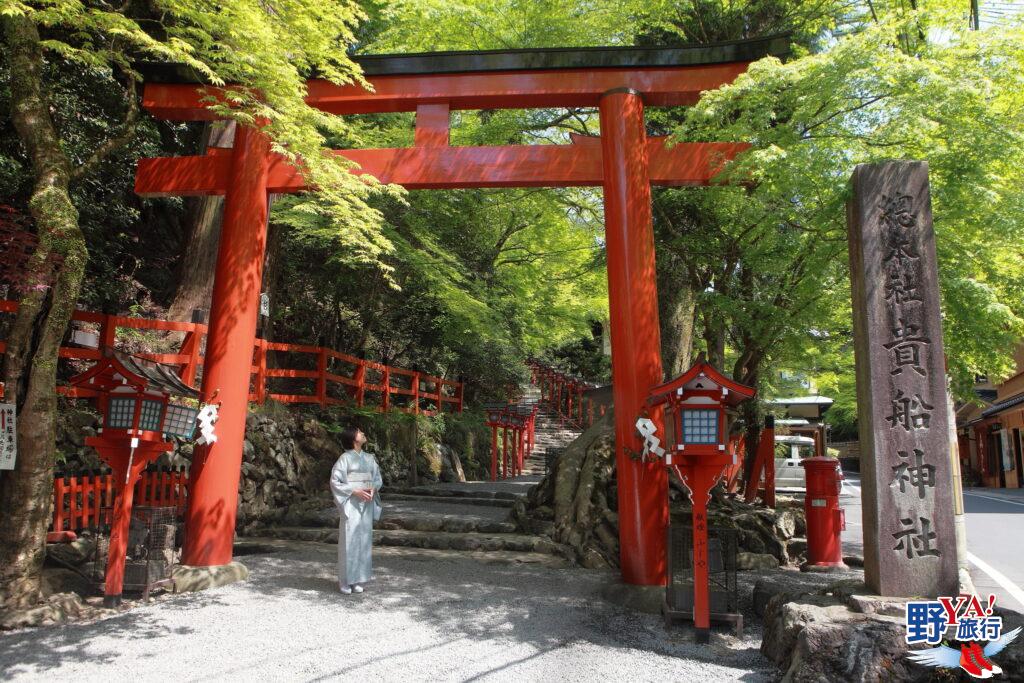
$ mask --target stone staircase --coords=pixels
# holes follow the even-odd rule
[[[535,422],[535,433],[534,450],[531,456],[524,464],[524,475],[543,475],[546,470],[546,461],[549,450],[564,448],[582,433],[580,429],[562,421],[554,410],[541,403]],[[540,403],[540,391],[537,387],[530,385],[524,390],[523,403]]]
[[[385,487],[381,492],[385,510],[374,528],[374,545],[429,559],[444,551],[466,554],[485,562],[543,564],[547,566],[568,566],[572,552],[542,535],[522,532],[512,518],[512,510],[518,501],[523,500],[544,474],[546,457],[550,449],[563,448],[579,435],[580,431],[561,422],[556,413],[543,408],[537,415],[534,452],[524,463],[524,474],[507,480],[431,484],[412,487]],[[263,527],[249,532],[251,537],[331,543],[337,543],[339,515],[335,507],[331,506],[320,510],[290,515],[289,525]],[[539,402],[540,394],[536,387],[527,387],[524,402]]]
[[[385,509],[374,530],[374,545],[408,550],[469,552],[483,560],[507,563],[543,564],[547,566],[567,566],[569,556],[560,545],[543,536],[521,533],[510,515],[517,500],[523,498],[540,477],[523,475],[514,479],[498,482],[471,482],[382,489],[381,493]],[[272,526],[254,530],[253,537],[332,543],[337,543],[339,517],[336,509],[332,507],[302,515],[292,526]]]

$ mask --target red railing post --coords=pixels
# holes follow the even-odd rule
[[[420,372],[414,372],[412,378],[412,387],[413,393],[412,397],[413,405],[413,414],[419,414],[420,410]]]
[[[390,384],[390,366],[384,366],[382,381],[383,387],[382,407],[384,412],[387,412],[390,408],[390,393],[391,389]]]
[[[196,329],[187,333],[179,350],[179,355],[188,355],[189,359],[181,366],[180,377],[182,381],[190,386],[194,384],[198,368],[200,344],[201,335]]]
[[[327,350],[323,347],[319,347],[317,369],[317,385],[316,383],[317,398],[321,408],[326,408],[327,402]]]
[[[106,505],[104,493],[105,487],[105,476],[98,470],[93,470],[92,474],[94,498],[95,502],[94,511],[93,526],[98,527],[102,524],[102,514],[103,510]]]
[[[519,469],[519,474],[522,474],[526,458],[526,425],[525,425],[519,429],[518,449],[519,453],[518,461]]]
[[[69,528],[76,528],[79,516],[79,509],[77,497],[80,489],[79,483],[77,477],[70,477],[68,480],[69,504],[69,510],[68,514]]]
[[[767,506],[774,509],[776,505],[775,474],[774,439],[775,435],[774,420],[774,416],[770,415],[766,417],[765,427],[762,433],[762,440],[766,443],[765,447],[765,492],[764,501]]]
[[[115,348],[117,327],[112,320],[113,316],[105,313],[100,328],[100,334],[99,349],[101,353]]]
[[[502,479],[506,479],[508,476],[509,456],[508,449],[508,428],[503,425],[502,430]]]
[[[54,504],[53,531],[59,531],[63,530],[64,522],[64,505],[65,485],[63,477],[55,479],[54,486]]]
[[[361,408],[364,404],[365,396],[365,382],[366,368],[365,363],[361,361],[358,365],[355,372],[354,377],[356,384],[355,396],[356,400],[356,405]]]
[[[497,481],[497,476],[498,455],[497,450],[498,446],[497,439],[497,425],[492,423],[491,426],[492,437],[491,446],[491,481]]]
[[[256,339],[256,367],[255,392],[256,402],[261,405],[265,402],[267,391],[267,342],[262,339]]]
[[[83,528],[88,525],[88,521],[91,516],[90,502],[91,482],[87,472],[81,478],[82,501],[81,510],[81,517],[82,521],[81,525]]]

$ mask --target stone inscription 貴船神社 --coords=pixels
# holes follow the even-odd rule
[[[848,220],[855,343],[864,525],[865,579],[871,591],[890,596],[918,596],[956,595],[958,584],[948,428],[946,383],[937,268],[926,162],[890,162],[857,166],[852,178],[853,194],[848,206]]]

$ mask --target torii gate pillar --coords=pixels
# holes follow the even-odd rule
[[[621,567],[625,583],[641,585],[664,585],[666,580],[665,533],[668,521],[667,476],[665,467],[632,459],[629,452],[639,453],[642,447],[634,424],[651,389],[663,381],[657,296],[651,194],[643,102],[639,92],[621,87],[604,93],[599,106],[603,153],[604,203],[612,356],[612,378],[615,415]],[[659,412],[651,417],[663,430]]]
[[[197,448],[191,464],[189,498],[186,516],[186,534],[182,563],[191,566],[216,566],[231,563],[242,454],[265,248],[269,202],[267,188],[271,157],[270,140],[256,128],[238,125],[226,189],[222,227],[216,266],[202,384],[202,400],[220,404],[216,432],[218,440],[211,445]]]

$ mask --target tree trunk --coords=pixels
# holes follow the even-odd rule
[[[697,294],[692,290],[686,281],[659,281],[659,315],[661,328],[662,360],[666,378],[671,379],[688,370],[692,362],[692,356]]]
[[[553,540],[572,548],[578,562],[588,568],[603,568],[619,566],[618,515],[612,508],[616,503],[614,490],[615,470],[614,428],[613,411],[609,411],[564,449],[552,469],[530,493],[525,504],[518,504],[513,514],[524,529],[534,528],[538,524],[543,525],[546,520],[533,518],[542,509],[548,510],[552,521],[550,533]]]
[[[168,318],[173,321],[190,322],[194,309],[210,310],[214,277],[223,211],[223,197],[209,195],[192,199],[187,218],[188,232],[176,276],[177,289],[168,311]],[[218,121],[207,124],[201,153],[205,153],[206,147],[231,147],[236,127],[234,121]]]
[[[50,115],[43,85],[43,56],[36,24],[24,16],[5,16],[0,21],[10,61],[11,120],[31,162],[35,179],[29,207],[38,235],[38,247],[30,258],[29,272],[34,283],[19,300],[20,307],[8,342],[3,377],[18,410],[17,459],[15,470],[3,474],[0,491],[0,600],[8,607],[33,603],[39,595],[41,569],[45,553],[45,536],[50,521],[55,458],[56,378],[59,349],[80,290],[88,257],[85,240],[78,224],[78,214],[69,195],[70,166]]]
[[[260,336],[268,341],[274,341],[274,322],[279,303],[278,289],[284,256],[283,251],[283,238],[286,227],[278,223],[271,221],[268,225],[267,247],[263,275],[263,291],[268,294],[270,302],[270,315],[265,318],[261,316],[259,326]],[[276,195],[271,195],[270,200],[271,206]]]

